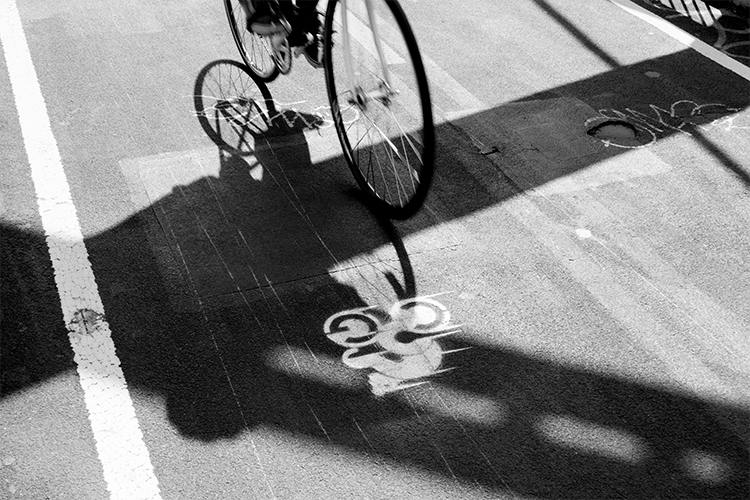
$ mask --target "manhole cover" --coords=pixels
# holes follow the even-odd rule
[[[596,125],[590,128],[587,133],[593,137],[603,140],[612,140],[635,139],[637,135],[637,129],[631,124],[625,121],[611,120]]]
[[[625,120],[594,118],[586,122],[587,134],[594,138],[603,142],[608,146],[610,145],[629,148],[645,146],[653,142],[653,135],[645,133],[633,124]]]

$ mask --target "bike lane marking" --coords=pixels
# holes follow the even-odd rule
[[[750,69],[739,62],[692,35],[680,29],[669,22],[641,7],[627,0],[608,0],[613,4],[632,15],[639,18],[653,26],[676,40],[743,78],[750,81]]]
[[[60,155],[31,56],[18,9],[14,0],[0,0],[0,44],[3,48],[22,134],[38,202],[39,211],[53,267],[64,320],[67,327],[79,378],[107,488],[112,499],[161,499],[160,492],[116,352],[86,248]]]

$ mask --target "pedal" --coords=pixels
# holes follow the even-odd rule
[[[295,46],[292,48],[293,52],[295,58],[304,52],[305,48],[313,43],[315,43],[315,39],[313,35],[309,33],[306,33],[306,42],[302,45]]]

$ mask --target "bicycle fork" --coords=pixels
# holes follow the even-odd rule
[[[365,4],[375,47],[381,65],[382,75],[382,83],[379,89],[374,91],[366,92],[356,83],[355,74],[351,57],[351,45],[349,28],[348,23],[348,13],[347,0],[340,0],[342,8],[342,34],[344,54],[344,61],[345,69],[349,83],[349,88],[355,104],[364,106],[368,100],[377,99],[386,102],[394,93],[392,85],[391,78],[378,28],[376,16],[371,0],[365,0]]]

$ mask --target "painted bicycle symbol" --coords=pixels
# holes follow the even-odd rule
[[[394,304],[386,315],[372,307],[353,309],[340,312],[328,318],[324,326],[324,332],[329,339],[347,350],[342,354],[342,361],[351,368],[371,370],[368,377],[372,392],[378,396],[426,383],[426,377],[451,370],[453,368],[441,368],[444,355],[451,351],[444,351],[436,339],[460,332],[461,326],[451,323],[450,313],[444,305],[430,297],[420,297],[400,301]]]

